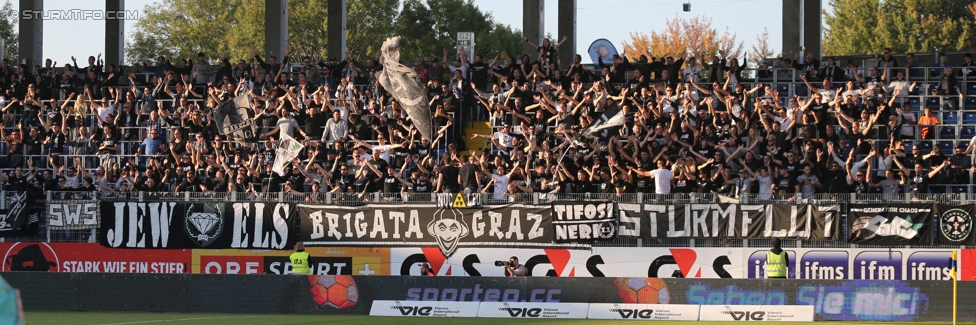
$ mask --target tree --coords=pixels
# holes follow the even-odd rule
[[[10,59],[12,62],[16,62],[19,55],[19,41],[16,26],[18,26],[18,18],[17,13],[13,8],[11,2],[7,1],[0,10],[0,36],[4,41],[5,47],[3,50],[3,57]]]
[[[241,1],[219,0],[166,0],[161,3],[155,3],[147,5],[140,20],[136,22],[133,37],[126,43],[126,57],[128,62],[136,62],[140,56],[153,57],[160,55],[169,55],[175,58],[193,58],[198,51],[209,54],[224,53],[232,53],[231,41],[236,34],[245,32],[235,23],[238,10],[250,6],[250,10],[264,2],[255,0]],[[239,48],[238,55],[243,54],[243,50]]]
[[[768,41],[769,37],[768,29],[764,28],[763,32],[759,35],[757,35],[755,44],[753,44],[751,54],[751,62],[756,66],[760,66],[764,59],[772,57],[774,54],[773,50],[771,49]]]
[[[427,7],[433,19],[432,29],[433,39],[424,40],[434,45],[422,53],[435,57],[441,57],[445,48],[449,50],[449,59],[456,57],[456,42],[457,32],[475,32],[476,50],[480,53],[493,53],[497,51],[505,51],[513,55],[521,52],[521,33],[506,26],[496,23],[490,14],[481,12],[471,0],[427,0]],[[400,57],[406,59],[420,59],[420,57]],[[410,22],[404,21],[397,25],[402,26]],[[401,33],[402,37],[410,34]],[[418,28],[425,28],[421,24]]]
[[[374,0],[372,1],[352,1],[348,2],[347,23],[347,47],[358,60],[362,60],[364,56],[370,58],[378,58],[380,45],[389,37],[393,36],[399,4],[399,0]]]
[[[400,12],[400,0],[349,0],[347,4],[347,47],[357,61],[377,57],[379,47],[387,37],[397,35],[404,36],[400,44],[403,60],[420,59],[426,56],[441,57],[443,48],[453,48],[457,31],[475,31],[479,50],[505,50],[515,54],[521,45],[519,33],[494,21],[489,14],[483,13],[469,0],[405,0]],[[177,58],[194,57],[197,52],[205,52],[210,59],[219,53],[231,58],[245,58],[250,56],[251,47],[257,47],[263,53],[265,4],[260,0],[163,0],[147,6],[126,46],[127,60],[132,61],[143,55],[149,57],[167,54]],[[308,0],[304,1],[289,1],[289,34],[288,45],[294,57],[309,56],[315,52],[323,53],[328,44],[327,0]]]
[[[834,12],[826,15],[826,25],[824,29],[824,55],[873,54],[881,53],[884,48],[891,48],[894,53],[964,50],[973,33],[972,27],[974,20],[973,14],[966,7],[973,1],[953,0],[937,1],[915,0],[886,0],[882,3],[878,0],[831,0]]]
[[[650,37],[641,33],[631,33],[631,42],[623,42],[624,54],[630,58],[637,58],[641,55],[658,58],[667,56],[680,57],[700,55],[704,58],[710,57],[724,51],[726,59],[741,56],[743,47],[742,42],[736,42],[736,35],[729,32],[728,27],[720,38],[717,31],[711,25],[711,19],[697,16],[687,20],[677,17],[673,19],[666,20],[666,29],[660,33],[652,31]]]

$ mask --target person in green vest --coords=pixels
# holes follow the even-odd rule
[[[289,258],[292,264],[292,268],[293,274],[304,275],[308,275],[310,270],[309,265],[309,254],[305,250],[303,243],[300,242],[296,244],[296,252],[292,253]]]
[[[772,249],[766,253],[765,273],[767,278],[787,278],[787,272],[789,263],[789,259],[787,253],[781,249],[780,238],[774,238],[772,242]]]

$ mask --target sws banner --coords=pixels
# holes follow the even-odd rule
[[[849,233],[848,242],[858,244],[897,245],[933,245],[932,231],[930,227],[933,217],[933,204],[915,204],[889,203],[887,204],[857,204],[851,205],[847,218]]]
[[[935,213],[934,214],[938,221],[937,240],[938,244],[949,245],[964,245],[971,246],[976,245],[976,236],[972,236],[973,220],[973,216],[976,215],[976,205],[965,205],[957,206],[942,204],[937,204]]]
[[[751,205],[719,203],[709,204],[686,204],[680,205],[619,203],[619,228],[617,232],[619,236],[650,238],[792,238],[812,240],[839,240],[840,205],[819,206],[810,204],[802,205],[779,204]]]
[[[98,206],[100,201],[60,200],[50,200],[47,205],[48,229],[94,229],[99,227],[99,214]]]
[[[556,242],[591,242],[595,240],[610,240],[616,236],[617,218],[613,202],[556,202],[552,204],[552,221]]]
[[[295,242],[293,215],[292,211],[293,205],[285,203],[194,203],[172,202],[105,202],[101,207],[102,217],[102,225],[99,232],[99,240],[102,245],[115,248],[218,248],[291,249]]]
[[[555,244],[550,209],[531,206],[513,205],[486,206],[481,209],[471,210],[413,204],[395,205],[373,204],[359,207],[344,207],[329,205],[298,205],[301,241],[308,245],[327,245],[332,246],[355,245],[382,246],[437,246],[444,256],[450,256],[460,247],[590,247],[584,244]]]

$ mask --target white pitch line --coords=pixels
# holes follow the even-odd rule
[[[118,325],[141,324],[159,323],[170,322],[177,322],[184,321],[201,320],[216,319],[239,318],[246,318],[265,317],[269,316],[224,316],[222,317],[209,317],[187,318],[179,319],[157,320],[142,321],[132,322],[116,323],[100,324],[103,325]]]

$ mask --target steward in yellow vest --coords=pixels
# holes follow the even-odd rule
[[[787,273],[789,262],[788,254],[780,248],[780,239],[774,237],[773,242],[773,246],[771,250],[766,253],[765,273],[767,278],[787,278]]]
[[[292,264],[292,268],[293,274],[308,275],[310,270],[308,260],[310,255],[304,251],[304,247],[303,243],[296,243],[296,251],[290,255],[289,259]]]

